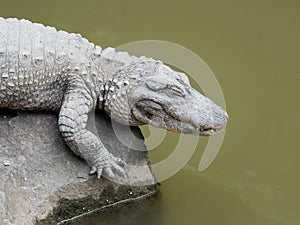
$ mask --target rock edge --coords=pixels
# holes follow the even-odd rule
[[[115,155],[125,160],[128,165],[126,169],[128,176],[127,180],[119,178],[113,181],[102,178],[100,180],[88,175],[89,167],[85,161],[74,155],[64,142],[58,130],[57,123],[57,115],[50,112],[28,112],[8,110],[0,110],[0,117],[0,220],[5,225],[55,224],[63,220],[89,212],[107,205],[127,199],[133,199],[154,194],[157,190],[156,182],[150,168],[150,163],[147,150],[143,142],[143,137],[138,127],[131,128],[117,124],[112,124],[108,116],[100,111],[95,114],[95,120],[98,133],[105,146]]]

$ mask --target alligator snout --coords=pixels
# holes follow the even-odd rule
[[[221,107],[216,104],[211,100],[197,91],[192,89],[189,103],[190,107],[188,114],[190,113],[190,120],[193,125],[200,135],[208,136],[213,135],[222,131],[225,127],[229,119],[227,112]],[[183,115],[184,118],[187,115]]]

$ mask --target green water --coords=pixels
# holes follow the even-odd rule
[[[227,1],[111,1],[90,0],[32,1],[0,0],[0,16],[25,18],[72,32],[78,32],[93,42],[102,46],[116,46],[129,42],[147,39],[158,39],[177,43],[190,49],[202,57],[214,72],[222,88],[230,118],[225,137],[220,153],[210,168],[202,173],[198,172],[198,165],[208,139],[200,138],[196,153],[188,163],[178,174],[161,183],[161,195],[159,199],[134,208],[126,213],[118,213],[119,217],[109,221],[100,215],[91,219],[86,224],[112,224],[191,225],[300,225],[300,147],[300,106],[300,1],[261,0],[247,1],[243,0]],[[156,162],[167,156],[180,135],[168,134],[163,142],[151,154],[152,161]],[[144,128],[145,135],[149,132]]]

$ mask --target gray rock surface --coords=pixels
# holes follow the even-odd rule
[[[128,127],[121,125],[114,125],[112,130],[110,119],[101,112],[97,112],[95,118],[98,132],[104,145],[116,156],[121,158],[128,164],[125,169],[129,178],[117,178],[114,182],[103,178],[99,179],[94,176],[88,176],[89,168],[86,162],[73,154],[64,142],[58,130],[57,121],[57,115],[50,112],[25,112],[0,110],[0,217],[1,225],[55,224],[65,219],[80,215],[113,203],[128,199],[133,199],[154,194],[156,190],[155,179],[151,171],[147,152],[143,142],[143,137],[138,127],[130,128],[133,132],[129,132]],[[128,144],[130,149],[119,141],[120,137]],[[132,149],[142,149],[145,151],[137,151]],[[114,130],[118,130],[116,137]],[[133,134],[138,138],[133,138]]]

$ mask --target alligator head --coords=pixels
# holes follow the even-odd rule
[[[119,70],[114,76],[117,83],[122,85],[116,85],[107,105],[112,118],[119,122],[125,124],[134,125],[149,124],[156,127],[166,129],[170,131],[190,134],[205,135],[203,136],[213,135],[222,131],[228,120],[228,116],[225,110],[217,105],[211,100],[192,88],[186,75],[176,71],[158,61],[150,60],[142,60]]]

